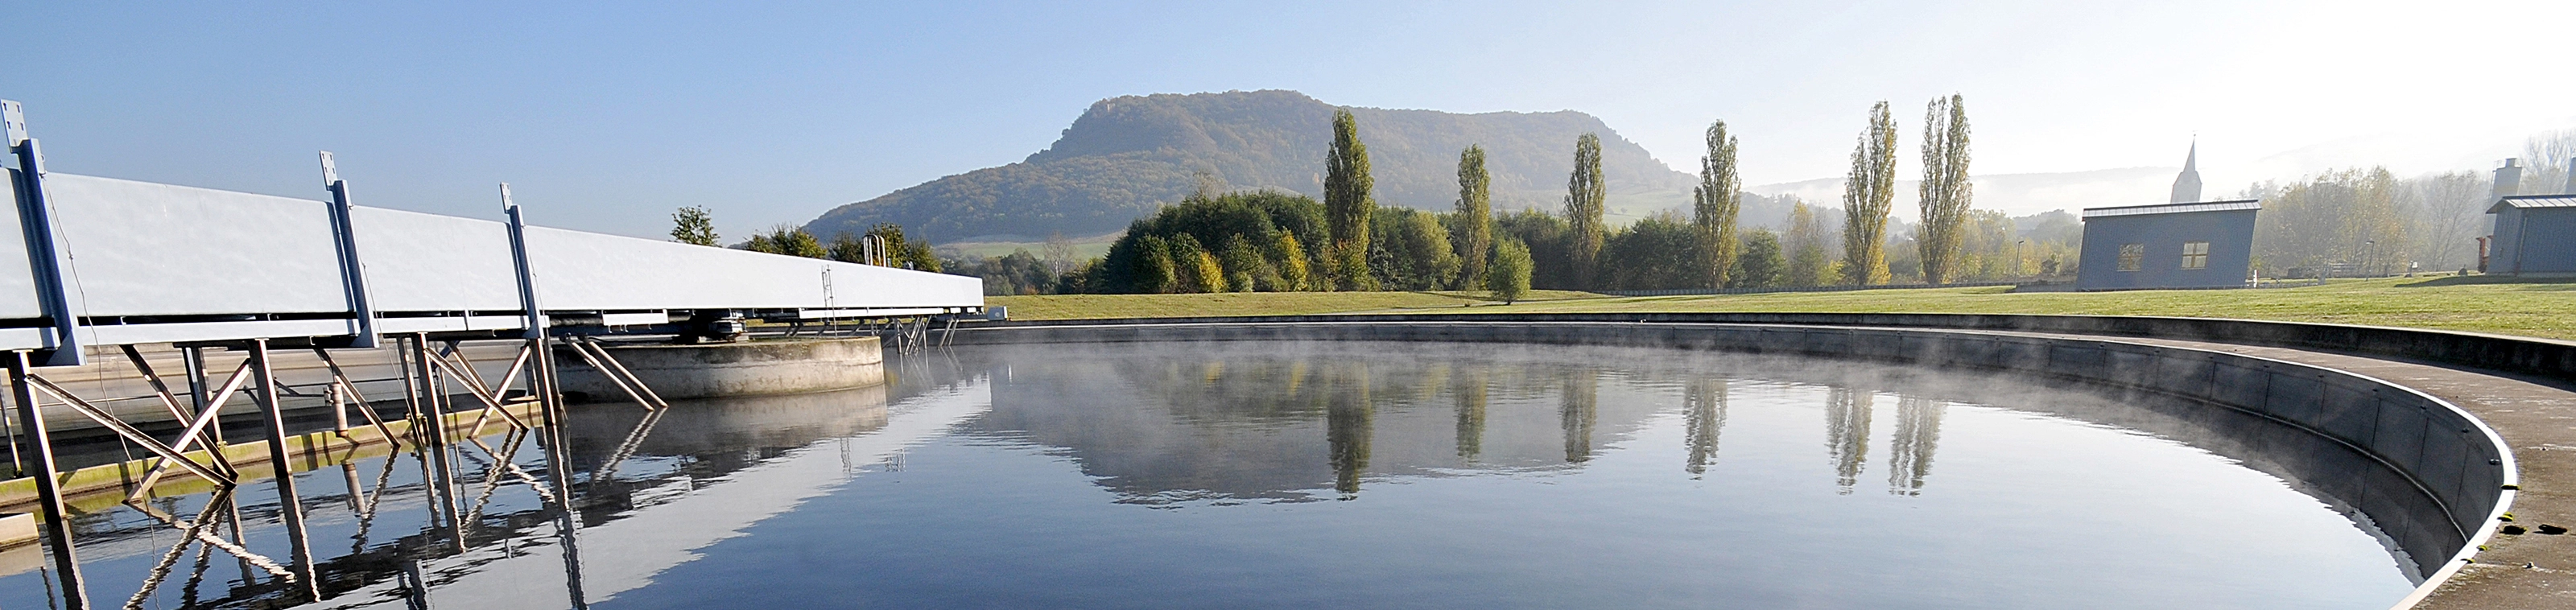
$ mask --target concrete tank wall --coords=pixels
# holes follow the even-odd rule
[[[2014,374],[2094,389],[2137,407],[2222,420],[2250,415],[2277,424],[2242,436],[2249,449],[2300,474],[2318,492],[2362,510],[2429,574],[2464,561],[2472,541],[2483,539],[2511,498],[2515,474],[2500,437],[2459,408],[2415,390],[2341,371],[2282,361],[2211,351],[2018,333],[1804,325],[1547,321],[1495,317],[1462,321],[1347,321],[1337,316],[1296,321],[1011,325],[961,329],[957,344],[1353,340],[1484,342],[1657,347],[1856,359]]]
[[[1389,322],[1620,322],[1777,324],[2039,332],[2163,338],[2293,348],[2395,358],[2557,378],[2576,378],[2576,342],[2466,332],[2368,326],[2182,317],[2000,314],[1718,312],[1714,313],[1402,314],[1329,316],[1331,320]],[[1280,316],[1211,318],[1007,322],[1004,326],[1287,322],[1310,321],[1317,317]]]
[[[881,345],[876,337],[849,337],[824,339],[755,341],[714,344],[604,344],[609,354],[663,398],[671,400],[706,397],[768,395],[828,391],[876,385],[884,382]],[[589,400],[627,400],[626,394],[567,347],[556,347],[562,390]]]

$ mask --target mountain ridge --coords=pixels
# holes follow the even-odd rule
[[[1447,209],[1455,197],[1455,164],[1459,151],[1471,143],[1485,147],[1497,210],[1554,209],[1562,195],[1564,176],[1571,170],[1573,139],[1582,132],[1602,135],[1604,170],[1619,212],[1653,211],[1684,201],[1695,178],[1666,166],[1594,116],[1575,111],[1455,113],[1431,110],[1334,106],[1292,90],[1120,96],[1095,102],[1049,146],[1016,163],[967,171],[831,209],[804,226],[821,236],[862,232],[878,222],[895,222],[928,239],[950,241],[1013,238],[1029,242],[1057,232],[1070,235],[1112,232],[1195,189],[1204,170],[1232,189],[1273,189],[1320,196],[1322,160],[1329,146],[1331,113],[1338,108],[1354,113],[1369,149],[1379,204],[1435,210]]]

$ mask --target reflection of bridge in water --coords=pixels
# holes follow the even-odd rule
[[[553,509],[567,563],[578,553],[555,359],[559,353],[620,381],[648,411],[668,407],[588,337],[617,334],[717,337],[740,334],[744,321],[858,320],[881,326],[907,325],[916,341],[927,322],[981,310],[981,284],[972,278],[532,226],[501,186],[502,222],[358,206],[327,152],[321,158],[326,202],[48,172],[16,102],[0,101],[16,214],[0,214],[15,230],[0,230],[0,265],[0,355],[9,373],[14,472],[34,474],[0,489],[41,514],[51,582],[67,608],[91,606],[76,547],[73,495],[85,493],[84,512],[125,505],[181,536],[128,604],[143,604],[193,546],[200,566],[218,552],[244,564],[245,582],[266,579],[270,604],[309,601],[339,590],[317,566],[295,477],[276,475],[359,459],[365,451],[410,450],[422,457],[420,480],[432,498],[428,518],[446,530],[443,553],[467,553],[478,506],[497,486],[526,489]],[[141,460],[67,472],[58,461],[48,422],[82,421],[139,450]],[[238,494],[266,477],[274,489],[285,554],[247,536]],[[378,363],[392,378],[354,378],[335,353]],[[155,495],[212,490],[193,514]],[[283,364],[310,354],[301,388],[281,382]],[[111,366],[125,383],[72,390],[73,377],[108,376]],[[259,434],[265,446],[227,446],[226,429]],[[289,417],[297,403],[320,411],[320,424]],[[479,467],[484,490],[461,488]],[[346,475],[355,500],[360,476]],[[521,465],[524,448],[542,459]]]

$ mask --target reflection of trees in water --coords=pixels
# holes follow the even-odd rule
[[[1126,502],[1158,504],[1212,500],[1309,501],[1351,495],[1371,477],[1460,475],[1456,468],[1483,470],[1555,469],[1586,464],[1568,464],[1566,425],[1572,424],[1575,460],[1584,460],[1611,440],[1648,425],[1672,403],[1631,399],[1642,392],[1674,388],[1687,376],[1680,370],[1653,381],[1621,369],[1569,362],[1553,353],[1427,353],[1408,346],[1351,346],[1245,349],[1227,345],[1207,349],[1065,350],[1013,354],[1006,373],[996,375],[993,410],[969,425],[970,431],[1066,449],[1082,470]],[[1599,391],[1598,402],[1565,402],[1569,384],[1579,399]]]
[[[1946,405],[1932,399],[1913,397],[1901,397],[1898,406],[1898,418],[1890,448],[1889,490],[1892,495],[1919,495],[1931,468],[1934,451],[1938,441],[1940,424],[1946,409]]]
[[[1572,370],[1567,373],[1562,391],[1561,424],[1564,434],[1565,458],[1568,463],[1587,462],[1592,453],[1592,434],[1597,420],[1597,371],[1586,368]]]
[[[1481,452],[1482,440],[1485,429],[1488,400],[1488,387],[1485,373],[1488,369],[1480,367],[1457,376],[1453,395],[1456,405],[1455,453],[1466,462],[1473,462]]]
[[[1872,406],[1874,396],[1869,392],[1840,387],[1830,389],[1826,411],[1829,455],[1836,463],[1838,493],[1849,494],[1865,464]]]
[[[1344,499],[1353,499],[1359,490],[1361,477],[1368,465],[1374,413],[1368,369],[1365,364],[1355,362],[1334,367],[1327,407],[1327,433],[1329,461],[1334,471],[1335,481],[1334,486]]]
[[[1283,360],[1253,359],[1155,358],[1146,360],[1104,362],[1115,379],[1124,380],[1122,385],[1138,390],[1141,395],[1155,398],[1158,406],[1185,422],[1288,422],[1309,420],[1322,404],[1320,392],[1330,392],[1343,374],[1330,366],[1312,367],[1306,359]]]
[[[1688,455],[1685,469],[1696,478],[1713,461],[1718,449],[1719,436],[1726,417],[1727,388],[1725,378],[1695,377],[1684,381],[1684,397],[1687,409],[1686,424]]]

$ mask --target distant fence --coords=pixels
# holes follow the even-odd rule
[[[1860,286],[1848,285],[1711,289],[1619,290],[1592,291],[1600,294],[1628,297],[1712,295],[1806,292],[1829,292],[1869,290],[2006,286],[2049,286],[2067,284],[2072,282],[2024,281],[1989,281],[1985,282],[1962,282],[1943,284],[1889,284]]]

